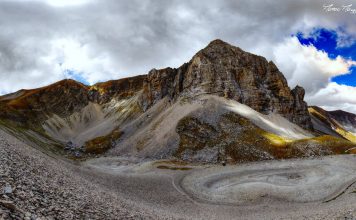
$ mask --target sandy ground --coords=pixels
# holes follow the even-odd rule
[[[100,173],[107,180],[106,185],[117,193],[132,201],[163,215],[169,215],[175,218],[196,219],[352,219],[356,218],[356,155],[345,155],[311,159],[305,159],[278,161],[259,162],[241,165],[225,166],[181,165],[164,162],[145,162],[137,163],[136,159],[124,158],[101,158],[88,161],[83,166]]]

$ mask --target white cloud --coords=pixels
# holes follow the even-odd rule
[[[347,60],[339,56],[331,60],[326,52],[318,50],[313,45],[302,45],[295,36],[285,40],[274,48],[274,57],[276,64],[286,77],[290,86],[293,87],[297,85],[302,85],[305,89],[307,94],[313,94],[326,86],[329,82],[331,77],[346,74],[348,73],[351,66],[356,64],[356,61]]]
[[[59,7],[76,6],[78,6],[89,3],[91,1],[89,0],[45,0],[46,3],[52,6]]]
[[[281,43],[276,46],[273,50],[274,54],[274,59],[281,72],[283,72],[288,81],[290,88],[299,85],[304,87],[306,91],[305,99],[309,105],[317,105],[329,110],[342,109],[356,113],[356,88],[351,86],[339,85],[336,83],[330,81],[331,77],[346,74],[348,74],[351,66],[356,65],[356,62],[351,60],[347,60],[339,56],[334,59],[329,58],[326,52],[318,50],[313,45],[302,45],[295,36],[286,39]]]
[[[54,7],[67,7],[80,6],[92,2],[92,0],[12,0],[13,2],[28,3],[36,3],[36,2],[40,3],[44,3]],[[0,0],[0,2],[3,1],[8,1],[6,0]]]
[[[80,74],[85,80],[91,84],[94,84],[95,82],[108,80],[120,76],[114,72],[118,69],[114,64],[110,56],[104,51],[100,52],[93,50],[90,46],[85,44],[81,44],[75,40],[71,39],[56,39],[51,42],[51,48],[50,52],[48,56],[44,58],[47,62],[53,66],[59,65],[63,73],[66,70],[71,70],[75,71]]]
[[[309,96],[308,100],[311,105],[317,105],[322,107],[328,110],[333,110],[342,109],[351,112],[356,113],[356,88],[351,86],[340,85],[334,82],[330,82],[326,87],[321,89],[317,92]]]
[[[10,74],[6,75],[0,73],[0,94],[4,94],[16,91],[22,89],[29,89],[49,85],[49,84],[63,79],[63,74],[51,66],[43,64],[40,71],[36,69],[26,71],[26,75],[24,76],[21,71],[14,71]],[[43,71],[43,70],[47,69],[47,72]],[[52,74],[48,74],[49,71]],[[0,71],[2,71],[1,67]]]
[[[339,30],[337,30],[337,47],[340,48],[352,46],[355,42],[356,44],[356,37],[344,32],[345,31]]]

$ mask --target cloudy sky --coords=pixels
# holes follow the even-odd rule
[[[301,85],[307,90],[306,99],[310,105],[318,105],[328,109],[342,109],[356,113],[356,1],[293,0],[179,0],[12,0],[0,0],[0,94],[10,93],[23,88],[32,88],[46,85],[64,78],[72,78],[88,84],[140,74],[146,74],[151,68],[177,67],[186,62],[200,49],[206,46],[211,40],[219,38],[243,49],[263,56],[274,61],[287,78],[290,86]]]

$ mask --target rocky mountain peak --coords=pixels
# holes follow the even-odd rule
[[[312,129],[311,121],[307,109],[307,105],[304,101],[304,89],[298,86],[292,90],[288,87],[288,83],[283,75],[272,61],[268,61],[263,57],[246,52],[221,40],[218,39],[211,42],[208,46],[201,50],[187,63],[176,69],[169,68],[150,71],[147,78],[144,83],[144,92],[142,104],[145,110],[162,98],[167,97],[173,100],[182,95],[187,96],[195,96],[201,94],[212,94],[235,100],[249,106],[258,112],[267,113],[275,112],[284,116],[293,122],[307,129]]]
[[[207,46],[208,47],[216,45],[225,46],[233,46],[228,43],[220,39],[214,39],[216,40],[212,40]]]
[[[200,51],[211,51],[215,50],[217,52],[222,51],[220,50],[233,49],[241,49],[226,42],[220,39],[216,39],[212,41],[205,47]]]
[[[211,61],[212,62],[221,60],[222,58],[231,57],[238,57],[242,55],[244,53],[248,53],[237,47],[232,45],[219,39],[218,39],[211,41],[207,46],[198,52],[197,53],[192,59],[192,60],[205,58],[206,59]]]

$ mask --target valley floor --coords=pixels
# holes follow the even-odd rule
[[[126,219],[356,219],[356,155],[331,156],[322,158],[259,162],[229,166],[209,165],[196,165],[170,161],[140,161],[135,158],[105,157],[93,159],[80,163],[54,158],[28,146],[15,138],[0,130],[0,219]]]

